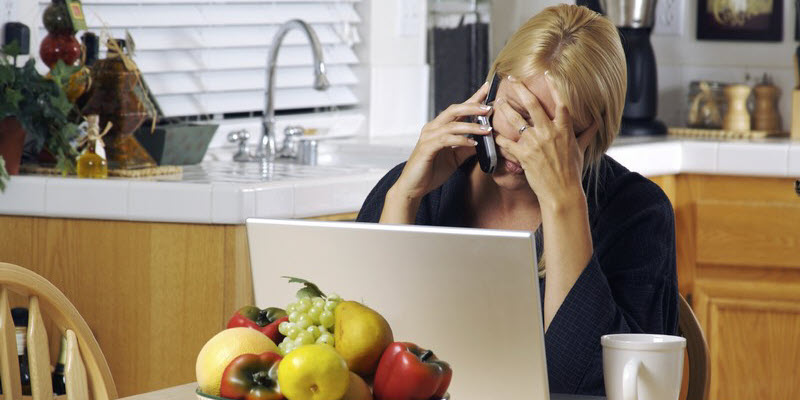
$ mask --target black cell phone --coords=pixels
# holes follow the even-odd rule
[[[493,173],[497,165],[498,161],[497,151],[493,134],[491,133],[484,135],[469,135],[472,139],[477,141],[476,150],[479,164],[482,171],[488,174]],[[492,78],[487,96],[483,103],[490,106],[494,102],[501,78],[495,73]],[[492,112],[488,115],[483,115],[475,117],[475,122],[485,126],[492,126]]]

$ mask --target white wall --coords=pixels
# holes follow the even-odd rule
[[[358,75],[368,81],[360,95],[368,106],[368,134],[372,137],[403,135],[417,135],[427,116],[429,70],[426,61],[426,0],[368,0],[359,4],[359,14],[363,16],[362,28],[364,41],[357,51],[363,63],[363,69]]]
[[[779,101],[779,108],[784,129],[789,129],[791,114],[791,89],[795,85],[792,58],[796,44],[794,40],[794,1],[784,0],[784,39],[782,43],[701,41],[696,40],[696,28],[697,2],[693,0],[683,1],[683,30],[679,36],[653,36],[652,40],[658,66],[659,101],[658,110],[659,118],[671,126],[685,125],[687,110],[688,85],[694,80],[711,80],[744,83],[746,75],[759,79],[764,73],[770,74],[782,92]],[[554,0],[494,0],[492,12],[493,27],[492,54],[496,54],[511,34],[525,21],[541,9],[562,2]]]

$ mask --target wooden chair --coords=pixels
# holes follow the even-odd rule
[[[697,319],[690,306],[684,297],[680,294],[679,305],[679,334],[685,338],[687,342],[687,348],[689,369],[688,386],[686,400],[706,400],[708,394],[710,379],[709,369],[710,367],[710,362],[707,343],[703,332]]]
[[[0,262],[0,378],[2,382],[3,398],[15,400],[22,399],[14,326],[10,311],[9,292],[14,292],[28,298],[29,320],[28,324],[27,341],[32,396],[34,400],[53,399],[50,358],[47,334],[45,330],[42,311],[47,315],[66,337],[66,353],[65,372],[67,396],[68,400],[113,400],[117,398],[117,391],[108,365],[96,340],[89,327],[77,310],[61,291],[40,275],[19,266]]]

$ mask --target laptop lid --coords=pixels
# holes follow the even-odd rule
[[[452,365],[453,376],[449,391],[453,400],[520,399],[549,399],[534,238],[532,232],[360,223],[255,219],[247,219],[247,228],[256,303],[261,308],[271,306],[284,307],[293,300],[299,284],[289,284],[283,275],[307,279],[317,284],[326,294],[335,293],[347,300],[358,300],[383,315],[392,327],[395,341],[407,341],[432,350],[438,357]]]

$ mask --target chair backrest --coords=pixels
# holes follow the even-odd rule
[[[686,400],[706,400],[708,393],[710,378],[709,368],[710,362],[707,343],[704,334],[696,317],[686,299],[681,295],[679,301],[679,334],[685,338],[687,342],[687,349],[689,365],[689,373],[688,386]]]
[[[29,313],[27,343],[32,395],[34,400],[53,398],[48,338],[43,319],[43,311],[66,338],[66,353],[65,372],[67,398],[71,400],[113,400],[117,398],[117,391],[109,368],[98,343],[87,324],[74,306],[59,289],[47,280],[34,272],[16,265],[0,262],[0,380],[2,384],[3,398],[17,400],[22,398],[20,375],[16,350],[15,329],[10,310],[9,293],[14,292],[27,297]]]

